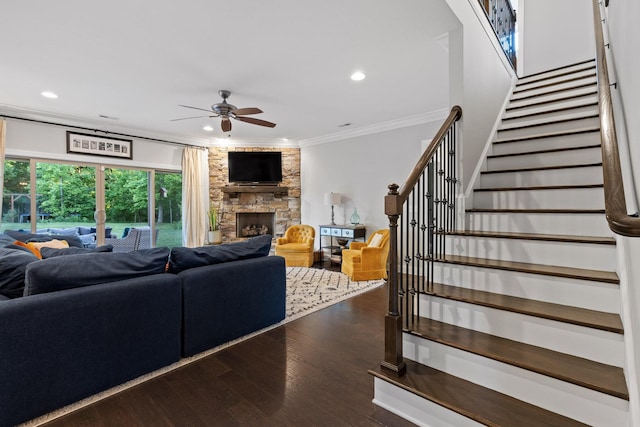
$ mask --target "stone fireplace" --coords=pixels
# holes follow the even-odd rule
[[[229,242],[237,240],[243,240],[251,236],[242,237],[242,229],[249,225],[264,224],[274,238],[283,236],[287,228],[293,225],[300,224],[301,219],[300,200],[301,187],[300,174],[300,149],[287,147],[231,147],[215,146],[209,148],[209,175],[210,185],[209,189],[210,201],[221,207],[222,217],[220,223],[222,234],[223,242]],[[282,170],[283,180],[278,186],[252,186],[246,189],[241,188],[229,189],[228,172],[228,151],[241,151],[280,151],[282,155]],[[268,219],[248,216],[247,222],[241,225],[240,221],[245,221],[244,215],[268,214],[272,217]]]
[[[275,213],[271,212],[253,212],[249,213],[236,213],[236,238],[246,238],[266,234],[274,235],[275,227]]]

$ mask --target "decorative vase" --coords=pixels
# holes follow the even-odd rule
[[[356,225],[360,223],[360,218],[357,212],[357,210],[355,207],[352,216],[351,214],[350,220],[351,224]]]
[[[208,240],[209,244],[218,244],[222,242],[221,230],[217,230],[213,231],[209,231],[208,234]]]

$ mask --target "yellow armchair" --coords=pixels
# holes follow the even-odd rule
[[[312,226],[306,225],[294,225],[287,229],[284,236],[276,240],[275,255],[285,258],[286,267],[300,266],[301,267],[310,267],[314,264],[313,256],[314,248],[315,230]]]
[[[382,279],[387,279],[387,261],[389,250],[389,229],[381,229],[370,235],[368,242],[359,242],[353,241],[348,249],[342,250],[342,265],[341,269],[343,273],[348,275],[352,281],[356,281]]]

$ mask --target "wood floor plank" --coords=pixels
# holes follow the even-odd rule
[[[617,367],[527,344],[437,321],[432,319],[415,316],[413,320],[412,333],[421,337],[479,355],[548,376],[627,400],[629,396],[624,375],[622,368]]]

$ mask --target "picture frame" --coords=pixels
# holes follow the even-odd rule
[[[84,154],[119,158],[133,160],[133,155],[132,151],[133,147],[132,140],[110,137],[68,131],[66,132],[67,140],[67,153]]]

